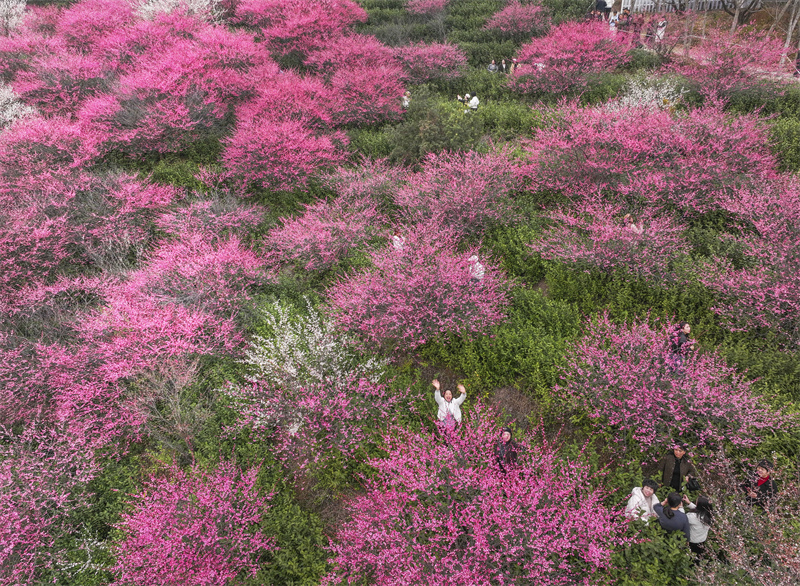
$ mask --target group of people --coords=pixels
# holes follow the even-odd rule
[[[496,73],[513,74],[517,66],[517,59],[512,59],[508,64],[505,59],[501,60],[500,64],[497,64],[494,58],[487,67],[487,68],[490,73]]]
[[[649,478],[643,481],[642,486],[633,488],[625,509],[626,517],[648,523],[652,519],[658,519],[660,525],[667,532],[679,531],[684,534],[692,552],[699,554],[706,553],[705,544],[713,522],[713,504],[707,496],[700,496],[694,504],[683,491],[698,492],[701,488],[695,468],[687,455],[688,445],[677,442],[670,453],[659,461],[656,471],[660,476],[661,484]],[[765,460],[759,462],[755,470],[755,476],[739,486],[750,505],[768,508],[777,491],[775,482],[771,477],[772,466]],[[662,486],[671,488],[665,499],[659,502],[655,492]]]
[[[635,39],[641,39],[642,32],[649,23],[645,37],[645,42],[649,39],[657,43],[663,42],[668,22],[662,14],[648,21],[643,13],[633,15],[628,7],[619,12],[612,12],[614,0],[597,0],[593,9],[586,14],[589,21],[596,21],[607,22],[610,29],[614,32],[621,31],[632,34]]]
[[[450,433],[454,432],[461,423],[462,419],[461,406],[466,399],[466,388],[460,384],[456,386],[460,396],[454,397],[451,390],[446,390],[441,394],[441,384],[436,378],[432,382],[434,389],[434,398],[438,408],[437,412],[438,426],[442,435],[446,437]],[[505,473],[517,466],[517,458],[520,448],[513,439],[513,430],[509,427],[503,427],[494,449],[496,463],[501,473]]]

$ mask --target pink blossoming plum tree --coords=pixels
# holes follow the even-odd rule
[[[657,111],[644,107],[619,108],[611,111],[600,108],[581,109],[572,104],[559,112],[560,122],[539,132],[528,147],[532,157],[528,165],[523,165],[521,174],[532,178],[537,189],[560,191],[569,196],[581,197],[588,193],[598,193],[622,203],[621,197],[668,211],[678,210],[685,217],[694,217],[721,209],[731,209],[742,186],[759,184],[777,177],[776,160],[770,151],[763,123],[755,116],[729,117],[716,107],[695,109],[682,116],[674,116],[666,111]]]
[[[512,0],[502,9],[496,13],[489,19],[484,28],[519,42],[545,33],[550,25],[550,18],[546,10],[541,5],[534,3],[521,4],[518,0]]]
[[[677,364],[669,346],[670,327],[651,328],[645,324],[612,324],[605,315],[590,323],[585,337],[577,341],[567,354],[568,360],[559,389],[574,401],[593,421],[609,430],[618,442],[624,443],[629,435],[642,451],[659,450],[676,438],[681,438],[704,450],[714,450],[729,445],[747,447],[759,444],[761,433],[786,428],[790,421],[764,404],[751,390],[751,385],[716,353],[695,351],[689,354],[682,365]]]
[[[706,37],[697,47],[693,47],[688,57],[677,58],[671,68],[696,82],[705,97],[714,101],[725,101],[733,89],[744,89],[761,84],[767,75],[785,73],[788,67],[783,64],[784,49],[782,41],[762,31],[754,29],[746,30],[740,29],[734,35],[724,30],[713,28],[706,33]]]
[[[538,93],[543,92],[558,93],[578,90],[586,86],[588,75],[613,70],[617,67],[626,63],[629,58],[626,53],[629,47],[629,39],[622,35],[613,35],[606,23],[588,22],[566,22],[550,30],[547,36],[536,39],[521,47],[517,55],[519,64],[514,74],[509,80],[511,87],[520,93]]]
[[[367,345],[405,352],[440,334],[468,334],[483,331],[502,320],[504,308],[507,304],[505,276],[487,259],[481,259],[486,272],[481,280],[473,279],[474,267],[468,259],[472,252],[458,253],[446,231],[437,226],[418,226],[404,236],[405,243],[401,250],[389,245],[370,253],[373,269],[349,275],[332,286],[327,294],[333,314],[343,329],[353,333]]]
[[[386,219],[376,210],[376,206],[371,196],[363,196],[358,199],[337,198],[308,205],[299,217],[282,219],[280,225],[272,229],[267,237],[267,243],[272,249],[276,261],[280,263],[295,261],[303,264],[305,270],[324,270],[343,260],[362,245],[369,242],[384,231],[382,225]]]
[[[305,57],[310,51],[326,47],[329,43],[347,32],[354,24],[367,21],[367,14],[357,3],[350,0],[243,0],[237,4],[234,21],[259,28],[269,50],[278,57],[295,53]]]
[[[420,172],[410,176],[405,184],[399,189],[395,202],[403,208],[403,213],[410,222],[432,224],[446,227],[464,237],[479,235],[493,223],[512,215],[513,206],[510,194],[512,189],[515,167],[512,161],[502,153],[482,155],[472,152],[464,154],[429,154],[424,161]]]
[[[366,578],[382,586],[418,583],[487,585],[523,581],[540,584],[572,584],[600,573],[610,565],[610,554],[622,528],[620,518],[601,504],[602,494],[590,486],[591,475],[584,465],[563,457],[549,444],[534,445],[531,437],[520,441],[526,450],[518,457],[518,467],[503,475],[495,464],[494,445],[500,430],[487,412],[480,410],[477,418],[472,418],[444,443],[431,434],[398,430],[387,439],[387,457],[369,461],[378,473],[366,482],[366,493],[350,502],[351,519],[341,527],[332,546],[334,567],[325,584],[355,583]]]
[[[408,81],[415,84],[420,84],[434,80],[449,79],[454,79],[462,76],[467,60],[465,53],[456,45],[444,43],[433,43],[429,44],[419,43],[395,48],[394,53],[396,58],[402,65],[405,72],[405,76]]]
[[[168,469],[164,475],[150,477],[146,489],[134,498],[134,508],[124,514],[118,527],[125,535],[115,548],[117,560],[115,570],[122,582],[142,586],[151,584],[203,586],[223,586],[235,578],[254,575],[257,570],[260,556],[274,549],[272,541],[260,533],[258,525],[269,504],[269,497],[259,496],[256,482],[258,468],[243,472],[230,462],[223,462],[212,472],[205,472],[194,466],[188,473],[176,468]]]
[[[623,206],[588,200],[579,202],[576,206],[548,214],[554,225],[546,230],[539,239],[531,243],[531,248],[545,259],[556,260],[581,267],[610,272],[618,270],[660,284],[675,280],[671,263],[688,254],[691,248],[684,234],[686,227],[665,216],[658,216],[646,211],[635,218],[624,219],[626,214]]]
[[[719,295],[720,301],[714,309],[728,320],[732,328],[745,330],[756,328],[769,329],[794,345],[800,341],[800,260],[797,253],[797,243],[800,236],[800,188],[794,179],[787,179],[769,184],[764,184],[747,191],[733,209],[745,218],[750,229],[724,238],[739,247],[744,258],[743,266],[736,267],[727,259],[718,259],[718,266],[701,274],[702,281]]]

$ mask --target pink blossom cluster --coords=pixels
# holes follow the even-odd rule
[[[133,497],[133,508],[124,513],[118,527],[124,535],[115,546],[116,561],[115,572],[123,583],[143,586],[153,584],[200,586],[223,586],[238,577],[253,576],[259,568],[259,557],[275,548],[273,542],[260,532],[259,524],[269,505],[269,497],[259,496],[257,483],[258,467],[243,473],[232,463],[222,461],[214,472],[205,472],[197,466],[186,472],[174,466],[149,478],[143,491]]]
[[[546,9],[539,4],[534,2],[522,4],[517,0],[512,0],[502,9],[493,15],[483,27],[510,37],[523,39],[527,37],[536,36],[547,31],[550,25],[550,18]]]
[[[703,450],[714,450],[729,445],[751,447],[758,444],[763,431],[787,429],[793,420],[774,411],[751,391],[751,383],[713,351],[690,351],[682,364],[677,362],[670,344],[670,326],[653,328],[645,324],[614,324],[604,315],[590,322],[585,336],[576,342],[567,354],[568,362],[558,389],[573,400],[599,426],[603,426],[621,444],[629,437],[645,452],[662,447],[679,438]]]
[[[448,0],[408,0],[405,6],[406,10],[412,14],[425,15],[435,14],[444,11],[448,4]]]
[[[610,551],[621,538],[621,518],[602,505],[602,493],[591,486],[592,475],[584,464],[567,458],[546,442],[534,443],[534,437],[518,439],[518,466],[503,474],[495,462],[494,446],[500,434],[493,415],[478,406],[469,422],[448,437],[446,443],[433,434],[396,430],[386,438],[387,456],[369,461],[377,473],[366,481],[366,492],[350,502],[350,519],[340,528],[333,544],[333,569],[324,584],[353,583],[366,579],[380,585],[423,584],[457,585],[464,584],[487,585],[523,581],[540,584],[573,584],[589,580],[610,566]]]
[[[394,55],[403,67],[406,79],[412,83],[419,84],[435,80],[441,80],[454,79],[462,76],[467,63],[466,54],[456,45],[445,43],[418,43],[398,47],[394,49]]]
[[[634,218],[625,212],[624,206],[591,199],[577,202],[574,206],[546,214],[554,224],[543,232],[540,238],[531,243],[531,248],[543,258],[606,272],[622,271],[658,284],[674,281],[675,277],[672,265],[690,252],[690,247],[685,235],[686,227],[668,216],[661,216],[646,209]]]
[[[602,108],[580,108],[575,104],[568,104],[554,113],[558,123],[537,133],[527,148],[533,157],[521,169],[522,174],[531,178],[538,189],[556,189],[571,197],[583,197],[589,193],[600,193],[620,204],[623,198],[669,213],[677,208],[686,218],[734,206],[742,186],[757,185],[777,178],[776,159],[767,147],[769,143],[763,123],[758,117],[745,115],[733,117],[714,106],[695,109],[683,115],[634,106],[610,110]]]
[[[607,24],[602,22],[572,22],[568,21],[552,28],[546,36],[535,39],[521,47],[517,55],[518,65],[509,82],[511,87],[520,93],[538,93],[542,92],[557,93],[572,91],[585,87],[588,75],[613,70],[627,62],[630,58],[627,54],[631,40],[626,36],[612,34]]]
[[[742,192],[733,210],[744,218],[750,229],[727,236],[726,240],[740,248],[746,261],[741,267],[735,267],[726,259],[717,259],[716,267],[701,274],[702,282],[716,292],[721,301],[714,309],[728,320],[733,328],[743,330],[766,328],[776,332],[793,346],[800,342],[800,262],[797,253],[797,243],[800,236],[800,186],[794,178],[783,178],[778,181],[763,184]]]
[[[717,28],[710,28],[697,46],[693,46],[688,54],[676,55],[669,68],[689,78],[695,82],[704,96],[712,102],[723,103],[728,99],[731,90],[742,89],[759,85],[767,78],[772,77],[779,80],[789,69],[783,41],[767,32],[756,28],[742,27],[735,33]]]
[[[423,162],[421,171],[409,177],[406,183],[398,191],[395,200],[403,209],[403,214],[410,223],[440,225],[462,237],[479,235],[493,223],[513,217],[513,205],[510,195],[514,182],[516,167],[505,153],[481,154],[472,152],[464,154],[429,154]]]
[[[457,252],[452,235],[444,228],[435,224],[419,224],[404,235],[402,248],[387,245],[370,253],[372,268],[351,274],[341,279],[328,290],[327,295],[332,314],[343,329],[354,334],[367,345],[403,353],[443,334],[468,334],[483,332],[504,318],[504,308],[508,305],[506,277],[486,258],[479,260],[484,270],[480,279],[475,278],[475,264],[470,259],[475,251]]]
[[[352,376],[341,382],[309,383],[298,387],[271,384],[265,381],[257,381],[238,386],[230,386],[222,391],[234,401],[238,415],[236,427],[251,429],[259,436],[274,438],[278,451],[294,465],[306,469],[324,464],[332,458],[344,460],[346,466],[370,442],[380,442],[380,435],[395,418],[402,397],[390,391],[384,384],[376,383],[361,377]]]

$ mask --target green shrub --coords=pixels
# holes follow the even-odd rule
[[[545,127],[545,119],[542,113],[525,104],[517,102],[502,102],[486,100],[481,106],[476,114],[480,119],[485,131],[491,135],[493,139],[508,140],[520,137],[530,137],[533,129]]]
[[[548,299],[538,290],[519,287],[513,291],[513,303],[506,322],[496,327],[486,336],[471,338],[454,337],[443,341],[431,342],[420,351],[425,359],[463,373],[471,387],[481,390],[488,390],[504,386],[521,386],[545,403],[549,401],[550,389],[556,383],[567,343],[579,334],[582,318],[573,304]]]
[[[507,75],[488,72],[484,63],[483,67],[468,68],[463,77],[449,80],[440,80],[430,84],[431,89],[434,89],[448,99],[467,93],[478,96],[481,101],[485,103],[490,100],[499,101],[513,101],[520,104],[518,97],[506,85]]]
[[[627,64],[622,67],[623,70],[631,72],[642,71],[653,71],[660,67],[664,60],[658,53],[645,49],[636,48],[627,52],[630,60]]]
[[[617,96],[628,81],[628,76],[620,73],[604,73],[590,76],[587,80],[587,86],[580,96],[581,103],[584,105],[593,105],[602,103]]]
[[[778,158],[781,171],[788,171],[796,173],[800,170],[800,119],[794,118],[782,118],[773,122],[771,129],[771,133],[774,144],[774,149],[775,153]]]
[[[642,522],[637,521],[630,524],[625,537],[633,541],[619,546],[612,556],[612,564],[614,568],[611,572],[611,576],[619,586],[680,586],[692,583],[692,556],[682,532],[666,533],[657,522],[653,521],[646,525]]]
[[[483,134],[483,126],[480,118],[454,99],[439,99],[425,87],[420,87],[412,96],[411,104],[407,112],[405,121],[394,128],[393,139],[395,146],[390,156],[391,160],[408,164],[416,163],[430,152],[475,150],[479,147]]]
[[[362,155],[374,159],[387,158],[395,147],[393,140],[394,128],[385,126],[378,129],[370,128],[365,128],[355,129],[348,132],[350,140],[349,148],[358,158]]]

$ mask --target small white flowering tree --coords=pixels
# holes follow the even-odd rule
[[[26,0],[0,0],[0,34],[7,35],[17,27],[22,20],[26,6]]]
[[[198,17],[209,22],[216,22],[222,19],[223,11],[219,6],[220,0],[132,0],[132,3],[140,17],[147,20],[151,20],[160,14],[168,14],[178,9],[182,9],[188,14]]]
[[[31,115],[36,113],[35,109],[19,101],[17,96],[11,87],[0,82],[0,129],[4,128],[16,120],[25,116]],[[0,0],[1,5],[6,0]]]

